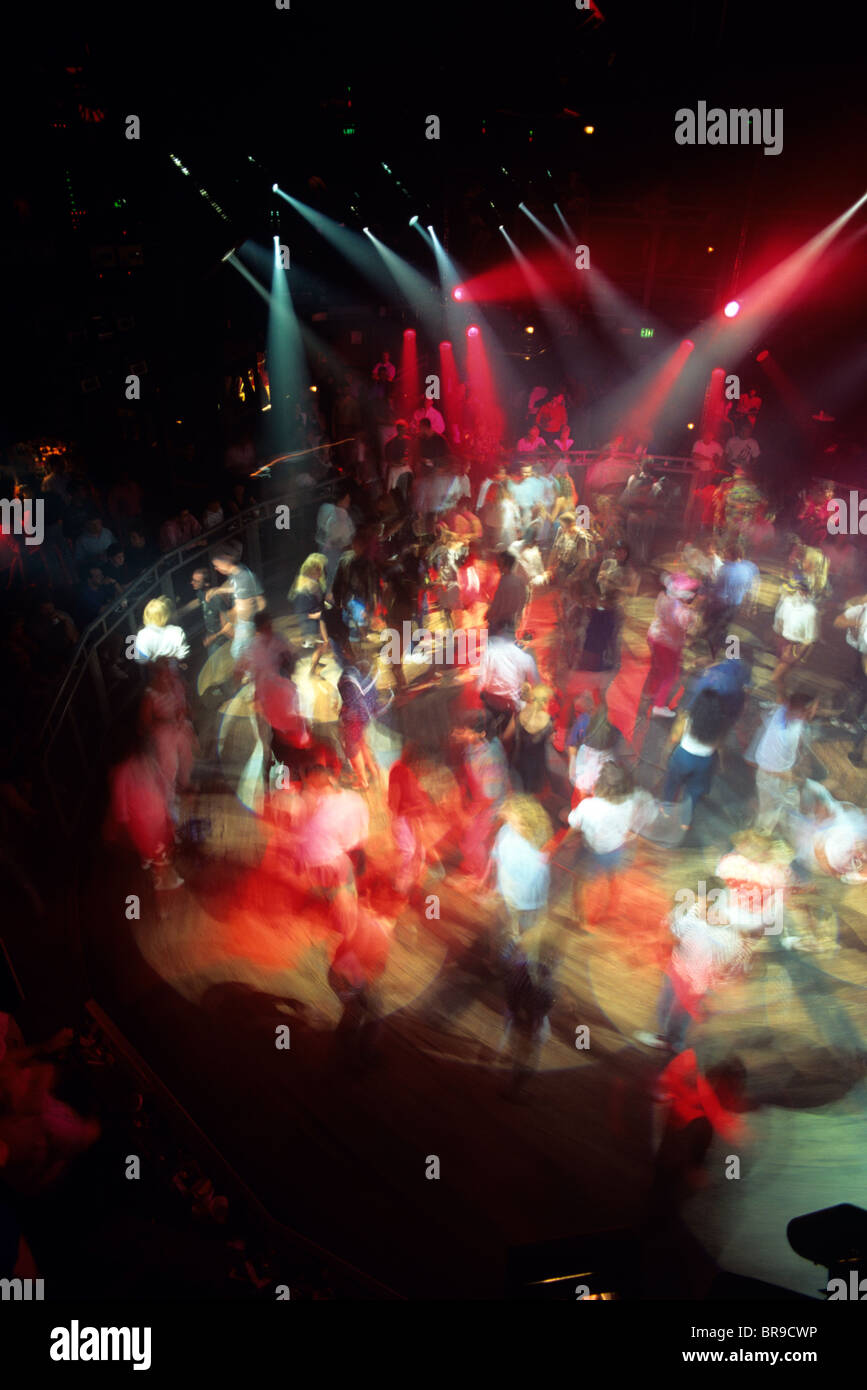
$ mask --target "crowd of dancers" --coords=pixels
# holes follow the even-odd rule
[[[559,428],[559,449],[532,425],[514,454],[479,462],[430,445],[431,421],[397,422],[375,483],[340,473],[318,512],[310,552],[267,607],[262,585],[237,547],[219,547],[195,572],[187,612],[198,611],[204,635],[197,653],[167,598],[148,603],[135,652],[149,673],[135,753],[113,771],[110,831],[134,846],[160,894],[183,885],[174,860],[183,796],[194,785],[196,746],[185,670],[222,652],[227,712],[244,707],[261,743],[261,785],[255,808],[269,828],[269,864],[307,911],[320,915],[330,947],[330,980],[365,1056],[377,1044],[380,988],[398,920],[439,918],[444,884],[487,907],[478,950],[500,986],[515,1087],[524,1086],[548,1038],[560,967],[574,933],[615,921],[636,846],[665,854],[668,873],[686,844],[695,849],[699,809],[714,793],[724,819],[729,789],[721,775],[735,760],[755,773],[747,798],[697,882],[687,882],[666,923],[671,942],[654,1025],[635,1029],[634,1039],[668,1058],[661,1087],[727,1123],[688,1047],[691,1030],[729,981],[747,979],[757,950],[833,952],[837,928],[825,889],[833,880],[848,888],[866,883],[867,818],[857,806],[833,796],[818,778],[809,743],[818,723],[854,740],[849,757],[860,765],[867,700],[867,594],[857,595],[860,554],[826,525],[834,484],[817,478],[787,518],[774,511],[762,485],[748,411],[732,423],[725,448],[706,432],[677,488],[637,442],[617,438],[585,471],[573,466],[555,396],[547,423]],[[846,641],[853,670],[841,702],[818,673],[816,655]],[[431,648],[430,634],[481,638]]]

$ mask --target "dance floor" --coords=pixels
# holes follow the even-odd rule
[[[661,1115],[651,1093],[661,1060],[633,1041],[633,1030],[651,1027],[669,940],[663,919],[679,889],[708,876],[749,814],[750,775],[741,754],[760,713],[752,699],[706,802],[679,848],[640,840],[615,915],[576,925],[568,866],[556,869],[549,913],[564,933],[551,1028],[536,1074],[516,1100],[508,1095],[509,1063],[502,1051],[503,993],[485,955],[496,901],[453,873],[427,879],[417,902],[404,906],[380,886],[392,881],[395,861],[383,792],[371,791],[367,876],[381,887],[365,900],[370,910],[397,918],[382,993],[385,1018],[377,1064],[355,1067],[339,1045],[341,1006],[328,984],[328,964],[338,938],[325,920],[285,887],[273,828],[258,810],[257,730],[248,692],[199,712],[200,758],[196,791],[185,800],[184,819],[209,823],[203,839],[178,859],[185,886],[155,902],[136,863],[114,861],[90,890],[100,906],[85,934],[101,1001],[273,1215],[407,1297],[501,1298],[510,1249],[589,1232],[644,1228],[641,1284],[647,1298],[703,1297],[719,1268],[815,1296],[824,1275],[789,1250],[785,1225],[794,1216],[841,1202],[863,1203],[863,1156],[867,1149],[864,1021],[867,979],[867,889],[828,880],[822,902],[836,920],[836,937],[821,952],[788,951],[774,935],[764,937],[746,979],[715,997],[710,1015],[689,1036],[704,1066],[737,1055],[746,1067],[746,1133],[736,1141],[715,1137],[702,1175],[662,1219],[648,1222]],[[608,698],[642,784],[657,791],[672,729],[635,716],[647,661],[643,639],[654,599],[652,591],[629,599],[623,666]],[[466,688],[460,676],[434,682],[393,706],[372,741],[386,766],[408,732],[437,744]],[[866,779],[846,759],[847,739],[826,725],[815,746],[817,769],[835,795],[864,804]],[[529,618],[544,675],[556,619],[550,597],[541,598]],[[831,699],[845,678],[845,651],[804,676]],[[562,757],[552,752],[549,809],[554,817],[568,800]],[[768,580],[750,639],[764,642],[775,593]],[[126,922],[116,907],[132,891],[143,894],[142,921]],[[445,823],[455,788],[444,771],[440,802]],[[290,1026],[290,1048],[274,1045],[280,1024]],[[740,1178],[725,1176],[730,1154],[740,1156]],[[439,899],[439,918],[424,911],[431,894]],[[432,1155],[439,1159],[439,1179],[426,1177]],[[589,1048],[577,1047],[581,1025],[589,1027]]]

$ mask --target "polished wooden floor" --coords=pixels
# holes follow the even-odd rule
[[[377,1065],[357,1068],[339,1046],[341,1007],[326,978],[337,935],[281,881],[279,839],[262,811],[256,724],[248,692],[207,710],[208,675],[201,685],[199,789],[186,800],[184,816],[211,822],[207,839],[180,859],[185,886],[150,903],[140,922],[122,924],[129,938],[100,945],[106,981],[137,1044],[275,1214],[398,1290],[418,1298],[501,1297],[508,1251],[514,1247],[594,1231],[647,1225],[661,1113],[650,1092],[662,1063],[633,1040],[633,1030],[651,1027],[668,943],[663,919],[679,889],[709,876],[750,812],[750,775],[740,755],[759,712],[751,701],[709,797],[680,847],[639,842],[616,913],[594,924],[575,922],[570,873],[556,870],[549,916],[563,931],[556,1003],[536,1074],[516,1098],[509,1096],[510,1058],[502,1051],[503,991],[485,956],[497,902],[451,872],[422,886],[440,899],[439,920],[428,920],[422,906],[369,901],[370,910],[391,914],[392,945],[382,987],[383,1026]],[[866,886],[828,882],[820,895],[836,926],[823,952],[788,950],[766,937],[746,979],[716,996],[710,1016],[690,1036],[703,1064],[737,1055],[746,1066],[747,1134],[737,1143],[715,1138],[702,1174],[647,1243],[646,1297],[702,1297],[718,1267],[815,1295],[823,1275],[789,1250],[785,1224],[794,1216],[843,1201],[863,1205],[867,1127],[864,1026],[867,977]],[[623,667],[610,695],[640,782],[657,790],[671,727],[636,717],[654,590],[629,599]],[[463,682],[445,677],[392,708],[371,741],[386,767],[408,731],[434,744],[445,734]],[[836,795],[863,804],[867,784],[845,755],[851,739],[824,725],[815,744],[816,768]],[[370,792],[369,878],[381,883],[393,877],[395,858],[382,792]],[[839,706],[847,665],[833,635],[811,661],[803,679]],[[555,618],[550,597],[541,597],[527,620],[543,675],[550,667]],[[742,639],[765,643],[777,588],[772,574],[763,582],[759,612]],[[553,754],[547,806],[554,818],[567,801],[561,758]],[[445,770],[439,784],[445,849],[456,789]],[[275,1048],[275,1027],[289,1024],[291,1048]],[[726,1158],[740,1157],[740,1178],[726,1178]],[[576,1029],[589,1026],[589,1049],[576,1048]],[[425,1177],[431,1155],[439,1158],[440,1178]],[[757,659],[766,674],[773,660],[766,650]]]

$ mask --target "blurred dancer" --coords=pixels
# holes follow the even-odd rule
[[[170,812],[176,824],[179,819],[179,792],[189,789],[196,743],[196,736],[189,715],[185,689],[182,681],[167,658],[162,658],[154,664],[148,686],[143,696],[139,713],[139,728],[163,774]]]
[[[661,798],[664,803],[671,805],[683,795],[687,798],[681,829],[687,830],[694,816],[696,803],[709,792],[718,748],[730,726],[724,701],[715,690],[705,689],[697,695],[691,705],[680,741],[672,751],[667,763]]]
[[[512,763],[521,788],[525,793],[538,794],[544,789],[548,781],[547,764],[547,748],[554,732],[554,725],[548,709],[553,693],[551,687],[541,685],[526,689],[526,702],[515,720],[515,736],[512,754]]]
[[[492,846],[489,874],[496,882],[496,889],[501,901],[503,917],[500,935],[500,954],[535,923],[547,904],[550,881],[549,861],[541,848],[550,840],[551,826],[547,814],[535,798],[525,795],[513,795],[506,798],[501,809],[502,826]]]
[[[508,950],[505,963],[505,1012],[504,1031],[498,1050],[510,1049],[512,1065],[511,1080],[505,1094],[508,1099],[518,1099],[525,1085],[537,1068],[540,1051],[551,1034],[549,1016],[555,1002],[555,973],[563,952],[561,931],[545,924],[527,930]]]
[[[344,668],[337,686],[342,700],[340,715],[341,736],[346,757],[362,790],[368,790],[371,778],[377,787],[382,781],[381,770],[367,742],[366,730],[382,706],[370,660],[366,658],[357,658],[354,663],[350,660]]]
[[[593,882],[603,876],[607,881],[607,897],[605,909],[596,917],[608,916],[616,911],[620,895],[619,876],[626,864],[628,848],[635,835],[647,825],[655,814],[655,803],[646,791],[636,788],[631,773],[613,761],[604,764],[599,773],[592,795],[583,799],[568,815],[569,830],[582,836],[581,851],[578,860],[573,905],[577,917],[583,913],[582,883]]]
[[[365,906],[359,906],[354,929],[337,944],[328,975],[328,983],[342,1004],[343,1012],[335,1034],[339,1059],[352,1066],[363,1067],[376,1061],[383,1009],[380,982],[385,971],[392,940],[393,923]]]
[[[470,878],[481,880],[485,877],[497,820],[504,800],[509,791],[508,767],[502,745],[498,739],[489,740],[481,728],[460,727],[452,733],[452,744],[461,754],[460,774],[464,801],[465,822],[461,841],[462,859],[461,871]]]
[[[755,755],[758,807],[755,828],[760,834],[773,834],[782,819],[798,809],[799,793],[795,773],[796,764],[818,706],[817,700],[802,692],[795,692],[787,697],[767,720],[756,744]]]
[[[348,937],[355,929],[359,917],[354,863],[349,854],[362,848],[368,838],[369,814],[364,801],[356,792],[338,787],[327,749],[316,752],[305,770],[303,791],[289,804],[288,812],[291,829],[291,856],[293,869],[312,900],[320,902],[326,910],[329,926]]]
[[[805,660],[819,636],[819,620],[818,609],[809,594],[809,584],[802,579],[795,582],[794,592],[781,596],[773,619],[774,631],[780,635],[780,650],[779,659],[771,678],[780,696],[783,696],[786,677],[794,667]]]
[[[134,651],[137,662],[145,663],[165,658],[177,663],[183,661],[189,654],[189,645],[182,627],[170,623],[175,607],[167,596],[162,595],[146,603],[143,614],[143,625],[136,637]]]
[[[676,712],[667,705],[679,673],[682,653],[687,637],[696,630],[700,616],[692,607],[698,592],[698,581],[683,573],[667,577],[664,591],[657,596],[653,621],[648,630],[647,639],[651,657],[650,666],[645,684],[645,694],[649,696],[652,704],[651,715],[673,718]]]
[[[423,753],[417,745],[408,743],[390,770],[388,789],[388,804],[392,819],[392,832],[399,856],[399,866],[394,885],[398,895],[406,896],[420,883],[429,855],[438,866],[440,861],[434,850],[426,846],[426,822],[432,810],[431,800],[420,784],[418,775],[423,763]]]
[[[152,871],[154,887],[157,891],[175,889],[184,883],[172,866],[175,835],[170,808],[170,789],[162,770],[147,741],[142,740],[132,755],[114,769],[111,779],[110,807],[104,830],[105,838],[110,841],[126,841],[139,855],[143,868]]]
[[[233,600],[232,617],[234,632],[231,648],[231,657],[236,661],[256,634],[253,621],[256,613],[264,610],[265,602],[259,581],[248,568],[240,563],[237,550],[227,547],[220,547],[212,557],[213,568],[226,580],[220,587],[208,590],[205,598],[211,602],[217,595],[227,595]]]
[[[671,914],[668,923],[675,942],[657,1005],[657,1033],[638,1031],[634,1036],[644,1045],[679,1053],[685,1049],[686,1039],[692,1020],[705,1017],[705,998],[728,981],[744,973],[751,957],[752,949],[735,926],[730,925],[725,905],[727,896],[724,880],[714,877],[702,884],[689,906],[677,907]]]
[[[514,716],[523,707],[524,701],[522,693],[525,682],[535,686],[541,683],[539,673],[533,656],[518,645],[511,633],[505,631],[488,639],[476,679],[481,701],[486,711],[486,733],[488,737],[499,737],[506,743],[511,743]]]

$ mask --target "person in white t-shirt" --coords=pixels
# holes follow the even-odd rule
[[[752,436],[752,427],[749,421],[742,421],[738,424],[736,433],[726,442],[724,453],[725,464],[732,469],[736,467],[742,467],[746,468],[759,457],[761,451],[757,442]]]
[[[183,629],[169,622],[174,610],[171,600],[165,596],[160,596],[146,604],[143,614],[143,625],[136,637],[134,649],[135,660],[142,663],[152,662],[164,657],[179,663],[189,655],[189,646]]]
[[[781,819],[798,810],[799,792],[795,770],[803,739],[816,712],[819,702],[803,692],[794,692],[780,705],[768,720],[756,746],[755,754],[758,812],[754,827],[759,834],[773,835]]]
[[[845,631],[847,644],[852,648],[855,655],[849,686],[849,693],[842,717],[843,722],[857,724],[867,704],[867,594],[850,599],[834,622],[834,628]],[[867,731],[863,730],[849,756],[854,765],[862,766],[863,752]]]
[[[351,496],[347,488],[338,493],[335,503],[322,503],[317,514],[316,533],[316,550],[326,555],[327,560],[326,585],[329,589],[336,572],[340,557],[349,546],[355,533],[355,524],[349,514]]]
[[[804,661],[818,638],[819,632],[819,618],[817,606],[810,597],[808,582],[799,579],[793,593],[783,595],[778,603],[773,620],[774,630],[781,638],[779,659],[772,675],[772,680],[779,694],[782,694],[785,677],[798,664]]]
[[[577,879],[572,902],[577,916],[582,916],[582,881],[591,882],[603,876],[607,879],[608,892],[605,915],[611,915],[616,909],[619,898],[618,874],[623,867],[628,843],[653,819],[656,804],[645,790],[635,788],[631,774],[615,761],[604,763],[596,781],[594,792],[571,811],[568,818],[569,830],[580,832],[583,842],[577,868],[581,877]]]
[[[692,453],[697,471],[704,473],[711,473],[716,471],[723,456],[723,448],[716,439],[714,431],[707,427],[693,446]]]
[[[477,672],[477,685],[486,713],[486,734],[488,738],[496,737],[509,738],[513,717],[524,705],[522,693],[525,684],[538,685],[541,681],[535,661],[531,653],[518,646],[513,637],[507,633],[489,637]]]

